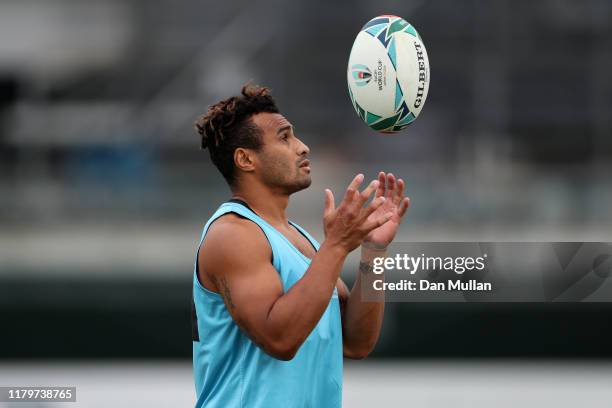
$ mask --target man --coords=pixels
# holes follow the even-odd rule
[[[324,230],[326,238],[321,245],[304,230],[287,219],[285,212],[291,194],[306,188],[311,184],[309,148],[298,139],[290,122],[280,114],[267,88],[246,85],[239,96],[230,98],[213,105],[195,124],[204,147],[209,149],[211,158],[230,186],[233,198],[219,207],[204,228],[195,264],[193,296],[194,302],[193,358],[198,407],[245,407],[249,408],[304,407],[324,408],[341,406],[343,356],[358,359],[366,357],[372,350],[379,336],[384,310],[384,298],[374,302],[361,302],[361,283],[371,271],[372,258],[384,255],[386,247],[393,239],[409,204],[408,198],[403,198],[404,182],[390,174],[382,173],[363,190],[359,191],[364,175],[358,174],[349,185],[338,208],[331,190],[325,190]],[[361,272],[350,292],[339,276],[347,254],[361,245]],[[374,199],[366,205],[373,193]]]

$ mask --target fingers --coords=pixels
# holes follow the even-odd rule
[[[383,171],[379,172],[378,177],[379,185],[375,195],[375,199],[379,197],[384,196],[386,187],[386,175]]]
[[[364,225],[364,229],[369,232],[381,226],[387,222],[392,218],[393,214],[393,212],[388,212],[384,214],[383,214],[375,219],[373,220],[367,221]]]
[[[351,182],[348,187],[349,189],[358,190],[359,186],[360,186],[364,179],[364,175],[360,173],[361,174],[357,174]]]
[[[387,176],[387,188],[385,197],[390,200],[392,200],[394,196],[393,197],[396,187],[396,182],[395,177],[392,173],[388,173]]]
[[[384,196],[388,199],[392,200],[393,204],[399,207],[402,201],[405,188],[405,182],[401,179],[396,179],[392,173],[388,173],[385,177],[383,172],[379,172],[379,180],[382,184],[377,191],[377,195],[378,197],[379,191],[383,191]]]
[[[397,184],[397,190],[395,195],[393,199],[394,204],[395,204],[399,207],[400,204],[403,198],[403,196],[405,185],[404,181],[402,179],[398,179]]]
[[[407,197],[402,200],[400,206],[399,204],[398,214],[400,218],[403,217],[410,205],[410,199]]]
[[[373,180],[366,188],[360,193],[358,201],[359,206],[363,206],[363,205],[369,198],[378,188],[379,186],[379,181],[377,180]]]
[[[365,220],[366,219],[382,205],[383,205],[386,199],[385,197],[378,197],[373,199],[369,206],[365,208],[361,216],[361,219]]]
[[[343,201],[347,202],[348,203],[352,202],[355,198],[355,192],[358,191],[358,188],[362,182],[364,178],[363,174],[359,174],[355,176],[355,177],[351,182],[347,188]]]
[[[358,189],[364,179],[363,173],[356,175],[349,185],[345,194],[344,201],[348,204],[363,206],[375,190],[374,198],[383,197],[393,203],[398,209],[398,215],[402,209],[402,215],[408,209],[409,202],[404,203],[404,197],[405,183],[402,179],[398,179],[391,173],[386,173],[381,171],[378,175],[378,179],[372,182],[360,194]]]
[[[325,200],[324,213],[324,217],[329,215],[330,214],[335,210],[335,199],[333,193],[330,189],[325,189]]]

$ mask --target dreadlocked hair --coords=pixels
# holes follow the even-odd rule
[[[234,96],[219,102],[209,107],[207,112],[195,122],[195,129],[201,137],[201,148],[209,150],[211,159],[231,187],[235,180],[234,152],[239,147],[258,150],[263,146],[261,131],[251,120],[251,116],[258,113],[278,113],[279,111],[273,98],[268,88],[248,83],[242,87],[241,96]]]

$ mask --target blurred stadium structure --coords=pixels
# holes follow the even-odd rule
[[[193,259],[202,224],[230,193],[205,152],[201,152],[192,123],[211,103],[235,93],[247,79],[271,87],[283,111],[312,150],[313,186],[292,199],[290,216],[322,240],[321,216],[325,186],[339,193],[357,171],[373,177],[381,168],[404,177],[413,203],[398,241],[489,240],[612,241],[612,2],[604,0],[475,1],[270,1],[266,2],[3,0],[0,8],[0,359],[19,361],[26,358],[168,357],[190,358],[189,307]],[[611,357],[610,304],[390,304],[377,355],[391,357]],[[402,134],[384,137],[368,131],[352,110],[345,83],[345,66],[354,37],[365,20],[383,13],[398,14],[414,24],[425,41],[430,56],[432,81],[428,100],[420,118]],[[350,282],[357,262],[350,259],[343,276]]]

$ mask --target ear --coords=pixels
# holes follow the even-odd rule
[[[253,151],[243,148],[237,148],[234,152],[234,162],[236,167],[241,170],[247,172],[251,172],[255,169],[254,165],[255,159],[253,155]]]

